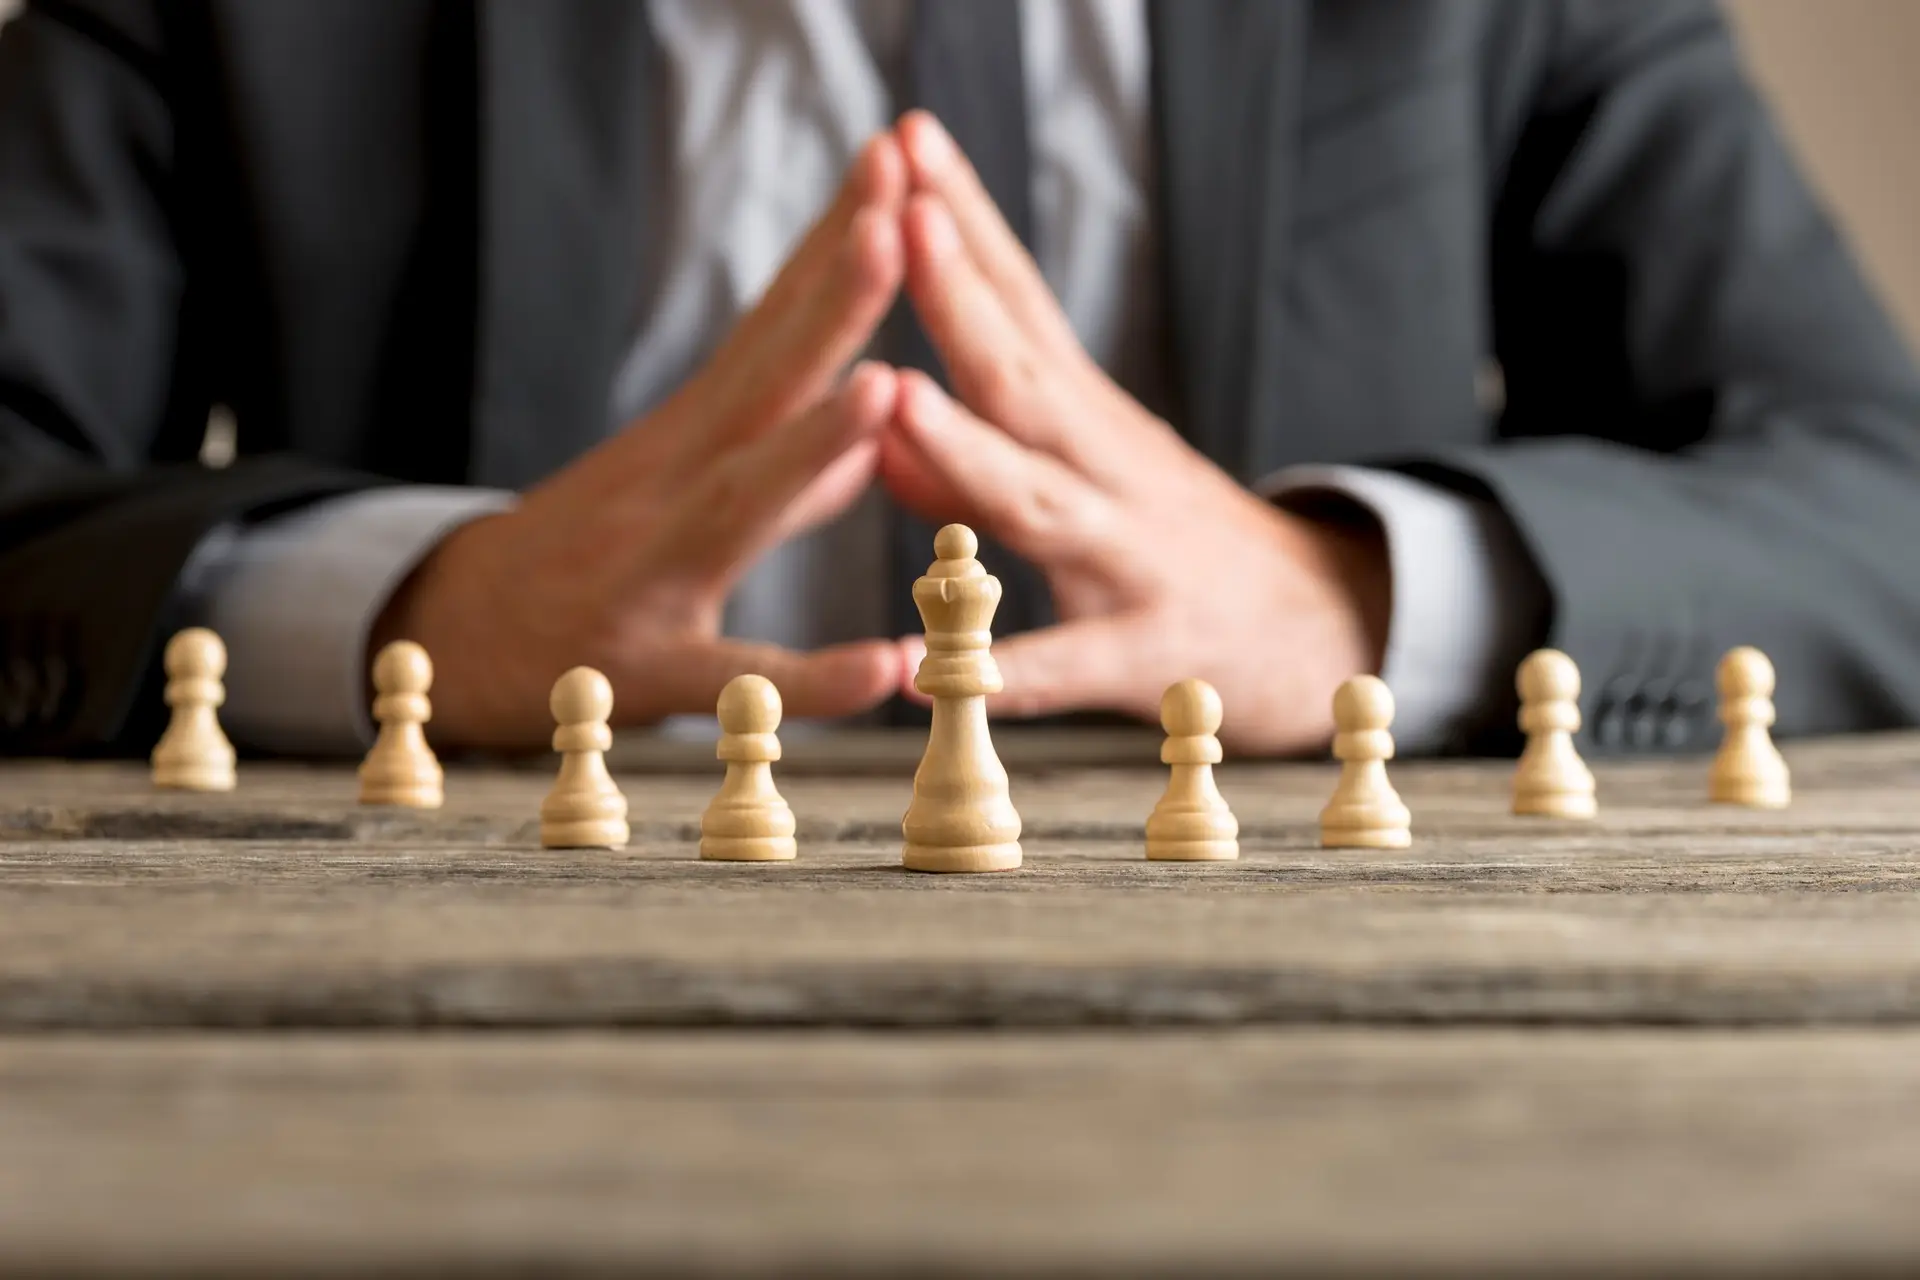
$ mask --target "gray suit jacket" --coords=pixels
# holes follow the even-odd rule
[[[1711,739],[1712,663],[1733,643],[1758,643],[1778,664],[1783,732],[1869,728],[1920,720],[1920,381],[1747,83],[1716,11],[1688,0],[1151,0],[1164,304],[1178,386],[1171,419],[1198,448],[1243,479],[1301,461],[1367,461],[1496,499],[1531,552],[1554,603],[1540,630],[1584,668],[1589,745],[1686,746]],[[0,38],[0,747],[39,752],[146,746],[154,736],[155,658],[182,560],[213,525],[392,479],[526,486],[601,438],[610,376],[631,334],[661,86],[643,7],[618,0],[310,0],[40,0]],[[1024,224],[1026,164],[1011,0],[924,0],[918,11],[919,97],[948,119],[1016,224]],[[220,473],[191,465],[210,403],[238,414],[241,462]],[[1486,361],[1505,370],[1505,408],[1489,413],[1475,394]]]

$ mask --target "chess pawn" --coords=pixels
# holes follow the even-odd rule
[[[190,628],[173,635],[164,652],[164,667],[168,679],[164,699],[172,711],[168,727],[151,754],[152,782],[157,787],[202,791],[230,791],[236,786],[235,751],[217,721],[216,710],[225,701],[222,680],[228,662],[225,645],[216,633],[204,628]]]
[[[1004,686],[990,651],[992,618],[1003,594],[1001,584],[975,559],[979,543],[970,528],[955,524],[940,529],[935,539],[936,562],[913,586],[913,597],[925,626],[926,654],[915,677],[915,688],[932,699],[932,721],[926,751],[914,777],[913,797],[903,821],[903,865],[910,869],[938,872],[990,872],[1021,867],[1020,819],[1011,802],[1008,775],[992,748],[984,699]]]
[[[1577,752],[1572,736],[1582,724],[1577,702],[1580,691],[1580,673],[1571,658],[1556,649],[1539,649],[1528,656],[1517,669],[1516,684],[1521,703],[1518,721],[1528,740],[1513,777],[1512,812],[1518,814],[1582,820],[1596,816],[1595,779]]]
[[[380,726],[377,740],[359,767],[360,804],[435,809],[443,804],[443,771],[425,737],[423,727],[432,715],[428,694],[434,673],[427,652],[417,643],[402,640],[388,644],[377,655],[372,672],[376,694],[371,713]]]
[[[1788,765],[1771,740],[1770,729],[1776,718],[1772,699],[1776,685],[1775,671],[1769,659],[1756,648],[1741,645],[1726,653],[1718,667],[1719,717],[1725,727],[1722,743],[1710,767],[1709,792],[1711,801],[1760,808],[1781,808],[1789,804],[1791,791]]]
[[[1390,728],[1395,705],[1389,688],[1375,676],[1361,675],[1342,683],[1334,698],[1335,735],[1332,753],[1344,763],[1335,792],[1320,814],[1322,847],[1403,848],[1410,846],[1410,814],[1387,777],[1384,762],[1395,754]]]
[[[608,773],[603,758],[613,739],[608,725],[613,703],[611,687],[605,676],[589,667],[575,667],[559,678],[551,693],[550,708],[557,725],[551,743],[563,756],[558,778],[541,807],[541,844],[549,848],[622,848],[628,843],[627,803]]]
[[[1160,757],[1171,769],[1168,786],[1146,822],[1146,857],[1151,860],[1192,861],[1232,860],[1238,858],[1237,821],[1216,786],[1212,766],[1222,760],[1222,748],[1217,736],[1224,713],[1219,695],[1210,683],[1190,678],[1168,687],[1161,701],[1161,721],[1166,734]]]
[[[774,683],[759,675],[745,674],[728,681],[718,700],[717,715],[722,733],[715,756],[728,763],[724,782],[702,817],[701,859],[739,861],[782,861],[796,858],[795,819],[791,809],[775,787],[770,763],[781,758],[782,750],[777,734],[783,706]]]

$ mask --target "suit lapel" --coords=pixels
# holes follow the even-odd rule
[[[1284,421],[1284,380],[1279,360],[1286,322],[1284,292],[1310,0],[1150,0],[1163,272],[1178,427],[1197,448],[1247,481],[1267,463],[1260,441]]]
[[[479,483],[518,487],[537,481],[600,439],[606,431],[610,380],[620,351],[632,334],[643,243],[665,230],[652,224],[644,183],[653,170],[659,63],[644,5],[622,1],[558,4],[481,0],[477,16],[480,226],[472,478]]]

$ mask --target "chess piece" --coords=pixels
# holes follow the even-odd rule
[[[361,805],[388,805],[427,809],[439,808],[443,802],[443,771],[425,737],[423,725],[431,718],[430,689],[433,671],[427,652],[417,643],[401,640],[386,645],[376,657],[372,673],[376,694],[371,713],[380,726],[377,740],[358,769]]]
[[[903,865],[910,869],[939,872],[992,872],[1021,867],[1020,819],[1011,802],[1008,776],[992,747],[984,699],[1004,686],[990,651],[992,618],[1001,598],[1002,586],[975,558],[979,543],[970,528],[955,524],[940,529],[935,540],[936,561],[914,585],[912,594],[925,626],[926,654],[915,677],[915,688],[932,699],[932,722],[926,751],[914,777],[913,798],[903,820]]]
[[[1775,671],[1769,659],[1756,648],[1741,645],[1726,653],[1718,667],[1719,717],[1725,727],[1721,745],[1710,767],[1709,792],[1711,801],[1760,808],[1782,808],[1789,804],[1791,788],[1788,766],[1771,739],[1769,730],[1776,717],[1772,699],[1776,684]]]
[[[1515,682],[1521,702],[1518,723],[1528,740],[1513,777],[1512,812],[1518,814],[1582,820],[1596,816],[1595,779],[1577,752],[1572,735],[1582,724],[1577,702],[1580,691],[1580,673],[1571,658],[1556,649],[1539,649],[1528,656],[1519,666]]]
[[[701,859],[737,861],[781,861],[796,858],[795,817],[773,782],[771,763],[782,757],[777,731],[783,713],[780,695],[771,681],[753,673],[729,680],[718,699],[717,714],[722,733],[715,756],[728,763],[724,782],[702,817],[700,851]]]
[[[1344,763],[1335,792],[1320,814],[1322,847],[1405,848],[1411,844],[1410,815],[1387,777],[1384,762],[1395,754],[1390,728],[1395,706],[1389,687],[1376,677],[1361,675],[1344,682],[1334,696],[1335,735],[1332,753]]]
[[[235,751],[217,721],[216,709],[225,701],[222,679],[227,665],[227,650],[218,635],[206,628],[190,628],[173,635],[164,652],[164,668],[168,678],[164,699],[172,711],[168,727],[151,754],[152,782],[157,787],[202,791],[230,791],[236,786]]]
[[[1237,821],[1216,786],[1212,766],[1222,759],[1222,748],[1217,735],[1224,715],[1219,695],[1210,683],[1190,678],[1168,687],[1161,701],[1161,721],[1166,734],[1160,757],[1171,769],[1168,786],[1146,822],[1146,857],[1151,860],[1190,861],[1234,860],[1238,858]]]
[[[560,677],[551,693],[550,708],[557,725],[551,743],[563,756],[558,778],[541,806],[541,844],[549,848],[622,848],[628,843],[627,803],[608,773],[603,758],[613,739],[608,725],[613,703],[611,687],[605,676],[589,667],[575,667]]]

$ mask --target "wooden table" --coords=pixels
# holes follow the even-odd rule
[[[1577,826],[1507,815],[1507,763],[1401,763],[1393,775],[1415,816],[1416,845],[1404,853],[1318,850],[1313,818],[1334,777],[1328,765],[1226,767],[1221,781],[1243,824],[1242,862],[1186,866],[1144,862],[1140,826],[1163,781],[1152,736],[1000,732],[1028,850],[1025,871],[986,877],[922,877],[898,869],[898,824],[919,742],[884,734],[792,740],[780,780],[799,817],[803,856],[788,866],[700,864],[691,839],[717,776],[706,750],[641,739],[616,752],[636,839],[623,854],[539,851],[535,815],[551,766],[454,768],[439,814],[358,809],[349,769],[250,765],[232,796],[155,795],[131,764],[0,764],[0,1267],[247,1272],[270,1260],[312,1271],[652,1268],[713,1273],[1373,1271],[1900,1270],[1920,1264],[1920,734],[1790,745],[1798,797],[1784,814],[1709,808],[1698,758],[1599,765],[1603,817]]]

